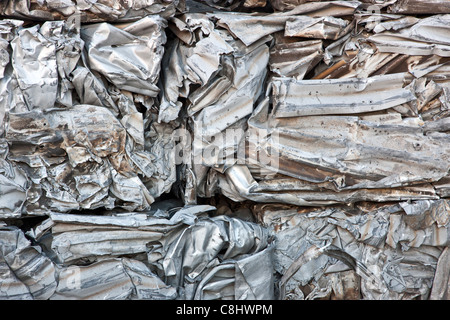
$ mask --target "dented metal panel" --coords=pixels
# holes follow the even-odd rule
[[[287,78],[283,79],[274,78],[271,83],[273,92],[272,97],[272,103],[275,110],[274,114],[275,118],[319,115],[346,114],[352,114],[377,111],[387,109],[416,99],[412,92],[403,87],[404,81],[404,74],[392,74],[394,75],[379,76],[363,79],[357,79],[297,81]],[[344,92],[349,95],[343,95]]]
[[[271,71],[279,76],[290,77],[301,80],[308,72],[312,70],[323,57],[322,41],[318,40],[310,40],[312,41],[292,42],[283,43],[282,41],[273,45],[270,51],[269,67]]]

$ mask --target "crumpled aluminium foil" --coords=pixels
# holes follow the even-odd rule
[[[184,299],[274,299],[274,283],[272,272],[271,247],[268,242],[268,231],[258,224],[224,216],[208,217],[206,213],[215,210],[213,206],[199,205],[176,210],[169,219],[140,213],[119,214],[111,216],[82,215],[54,213],[46,221],[26,234],[38,244],[33,246],[18,227],[1,226],[0,232],[2,283],[0,287],[0,298],[5,299]],[[159,215],[165,214],[161,209]]]
[[[8,156],[4,163],[19,175],[24,171],[31,179],[13,192],[25,194],[27,199],[10,214],[18,215],[21,207],[24,214],[41,214],[47,210],[66,211],[70,210],[121,207],[130,210],[142,210],[148,208],[155,198],[167,191],[175,180],[175,165],[173,157],[164,157],[154,161],[159,148],[168,149],[173,142],[171,128],[156,131],[153,135],[154,144],[146,145],[144,127],[151,122],[151,111],[146,115],[138,111],[133,100],[138,99],[151,108],[153,98],[158,94],[157,82],[166,39],[164,28],[167,23],[160,16],[148,16],[121,29],[105,23],[82,26],[80,30],[69,22],[57,21],[18,30],[19,22],[5,21],[6,26],[17,33],[10,41],[12,50],[11,57],[12,64],[7,65],[3,79],[5,91],[3,102],[9,118],[3,125],[4,138],[8,144]],[[109,62],[111,51],[114,47],[116,61]],[[163,186],[157,181],[162,174],[166,178]],[[137,56],[142,63],[137,65]]]

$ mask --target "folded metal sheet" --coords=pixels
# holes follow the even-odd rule
[[[0,193],[0,213],[2,218],[19,218],[22,213],[22,209],[28,197],[29,182],[27,180],[25,173],[18,167],[14,165],[14,164],[3,159],[0,159],[0,186],[1,184]]]
[[[194,139],[194,155],[203,154],[203,164],[212,167],[225,167],[226,176],[209,174],[205,168],[193,170],[197,179],[198,195],[203,196],[210,192],[205,187],[208,179],[217,179],[220,191],[236,201],[245,200],[292,203],[299,205],[321,205],[342,202],[371,201],[390,201],[404,199],[435,199],[439,197],[429,182],[435,182],[445,177],[448,170],[447,149],[444,137],[430,135],[423,130],[421,119],[403,121],[399,115],[414,115],[413,105],[429,102],[441,89],[430,85],[425,98],[413,85],[407,86],[409,76],[405,73],[396,73],[387,68],[395,68],[399,55],[378,52],[369,46],[365,47],[350,61],[357,69],[337,70],[327,75],[328,79],[345,71],[343,80],[301,80],[312,67],[300,65],[297,69],[284,60],[290,53],[283,56],[283,48],[304,48],[306,52],[317,53],[320,44],[316,42],[300,42],[290,41],[272,48],[269,62],[272,71],[286,77],[271,79],[271,115],[255,125],[252,120],[261,116],[252,117],[249,122],[251,128],[246,134],[263,129],[269,132],[249,151],[245,149],[245,155],[256,167],[268,169],[292,177],[281,176],[279,185],[272,180],[269,184],[263,179],[254,180],[243,167],[227,168],[234,163],[220,161],[220,157],[205,158],[205,144],[200,148]],[[216,26],[226,28],[231,35],[248,45],[265,40],[265,36],[285,31],[285,36],[298,36],[291,27],[301,22],[315,23],[324,19],[296,15],[300,8],[283,14],[253,15],[238,13],[214,13],[207,16],[216,19]],[[183,17],[184,24],[176,20],[176,33],[181,41],[175,42],[179,53],[172,52],[173,61],[179,58],[185,44],[192,43],[193,37],[188,35],[193,26],[198,26],[197,17],[192,18]],[[309,132],[311,123],[321,123],[324,128],[330,128],[331,123],[325,117],[333,122],[343,120],[342,127],[346,133],[334,130],[336,137],[332,138],[329,131],[324,135],[316,135]],[[199,122],[194,115],[194,123],[203,130],[194,132],[194,137],[210,136],[214,130],[225,132],[227,127],[216,124],[220,117],[215,117],[215,123]],[[187,85],[181,79],[189,77],[174,65],[177,75],[169,75],[168,79],[179,79],[176,89]],[[207,87],[208,93],[214,92],[215,99],[222,94],[210,90],[220,87],[229,88],[225,78]],[[274,154],[275,150],[277,166],[261,162],[259,158]],[[225,142],[211,144],[220,155],[229,145]],[[422,22],[417,19],[409,19],[397,31]],[[250,24],[258,26],[260,32],[248,33],[246,27]],[[342,143],[343,158],[335,159],[333,155],[338,153]],[[302,123],[308,123],[308,133],[301,134]],[[173,99],[187,94],[175,89]],[[341,20],[340,32],[349,26],[345,20]],[[386,116],[366,114],[382,111],[386,112]],[[386,24],[376,32],[393,29]],[[311,38],[327,37],[322,34],[312,33]],[[195,91],[189,100],[197,102],[197,95]],[[369,63],[361,64],[368,56],[374,59]],[[321,152],[318,141],[327,145]],[[355,118],[340,116],[344,114],[356,114]],[[297,147],[304,156],[297,159]],[[386,15],[386,21],[399,17]],[[182,105],[177,101],[172,103],[178,109]],[[379,171],[370,171],[371,166],[378,167]],[[289,124],[283,129],[283,118]],[[345,32],[335,37],[344,39]],[[356,168],[358,160],[363,171]],[[305,59],[309,63],[316,55]],[[197,110],[194,104],[187,109]],[[308,150],[317,149],[317,155]],[[422,166],[429,162],[428,170]],[[388,119],[393,119],[385,124],[381,124]],[[419,68],[416,61],[412,65]],[[308,117],[306,122],[300,117]],[[420,142],[410,142],[419,138]],[[236,151],[236,147],[227,149]],[[395,135],[392,130],[399,130]]]
[[[163,218],[154,218],[143,213],[120,214],[116,216],[90,216],[70,214],[51,213],[50,217],[53,223],[51,230],[52,237],[51,248],[60,263],[67,264],[76,264],[80,259],[91,261],[107,257],[115,257],[123,255],[134,255],[147,252],[147,243],[157,241],[178,228],[183,223],[192,224],[197,219],[195,215],[216,208],[209,206],[200,206],[196,208],[179,210],[170,220]]]
[[[158,80],[160,69],[160,63],[164,51],[163,46],[166,40],[164,29],[166,26],[166,20],[156,15],[154,16],[148,16],[122,28],[116,27],[109,23],[93,24],[83,26],[81,30],[81,36],[85,43],[85,47],[87,51],[88,61],[91,70],[96,71],[100,73],[116,86],[124,90],[152,97],[154,97],[158,94],[159,90],[156,84]]]
[[[292,0],[285,1],[273,0],[271,1],[270,1],[273,7],[278,10],[283,11],[288,9],[292,9],[299,5],[300,5],[311,2],[319,2],[321,1],[311,0],[304,0],[290,1]]]
[[[177,118],[182,106],[181,99],[188,98],[185,103],[185,107],[193,127],[192,138],[192,151],[193,163],[192,170],[196,181],[191,182],[197,187],[197,193],[201,196],[206,194],[205,186],[206,172],[210,166],[224,163],[227,156],[235,152],[240,138],[226,141],[224,134],[229,129],[243,133],[242,127],[245,123],[246,118],[252,113],[254,103],[262,92],[264,79],[267,73],[266,67],[269,59],[269,49],[266,43],[268,39],[263,37],[246,47],[239,39],[235,39],[227,30],[220,27],[219,22],[213,23],[214,16],[196,13],[180,16],[178,20],[173,20],[172,28],[178,37],[170,45],[165,59],[171,67],[163,71],[162,81],[165,85],[162,94],[162,100],[158,120],[168,122]],[[192,90],[193,85],[201,85],[196,90]],[[217,145],[219,150],[211,152]],[[223,144],[213,143],[220,140]]]
[[[267,45],[263,44],[258,44],[250,48],[251,51],[242,56],[242,52],[236,51],[236,60],[232,62],[237,66],[232,70],[230,87],[226,88],[217,88],[221,91],[208,92],[207,96],[203,95],[198,99],[188,108],[188,112],[192,112],[192,118],[194,122],[194,147],[201,141],[203,145],[202,148],[208,148],[210,137],[223,133],[228,128],[235,124],[238,124],[252,113],[254,103],[261,92],[264,79],[267,71],[261,65],[267,65],[269,57],[269,51]],[[210,100],[215,93],[220,97],[215,101]],[[206,145],[202,142],[206,140]]]
[[[76,210],[82,208],[111,207],[115,198],[123,201],[124,207],[135,208],[146,208],[153,200],[152,196],[126,161],[121,159],[126,155],[124,148],[127,137],[126,130],[115,116],[107,108],[85,105],[78,105],[72,108],[57,109],[52,112],[43,112],[39,110],[10,114],[6,139],[10,145],[8,159],[21,165],[31,178],[33,183],[30,187],[37,196],[30,204],[29,210],[38,212],[50,208],[60,211]],[[90,116],[95,117],[97,122],[92,122]]]
[[[216,299],[221,298],[244,299],[272,299],[274,290],[271,261],[271,250],[269,246],[268,234],[265,228],[257,224],[221,215],[216,217],[199,219],[196,223],[186,227],[176,235],[149,243],[149,261],[159,269],[161,275],[169,285],[180,288],[180,298],[187,299]],[[255,276],[257,273],[263,277]]]
[[[0,15],[5,16],[10,16],[21,19],[42,20],[60,20],[69,18],[76,14],[81,23],[90,22],[108,21],[112,22],[121,21],[130,21],[137,20],[151,14],[159,14],[167,17],[174,14],[176,9],[182,9],[185,3],[181,1],[148,1],[144,0],[126,1],[100,0],[93,1],[89,0],[56,0],[38,1],[16,0],[5,0],[0,5]]]
[[[238,13],[214,13],[210,15],[219,20],[217,23],[220,26],[225,27],[236,37],[240,40],[247,46],[252,44],[264,37],[278,31],[284,30],[286,22],[290,17],[285,15],[278,15],[274,14],[261,16],[262,15],[254,15]],[[248,33],[248,26],[251,25],[255,28],[253,33]]]
[[[323,57],[322,41],[318,40],[312,40],[303,42],[285,43],[281,42],[276,44],[271,48],[269,64],[271,71],[279,76],[286,77],[290,77],[301,80],[308,72],[312,70]]]
[[[232,47],[232,37],[215,30],[214,25],[205,14],[185,14],[179,18],[171,28],[181,37],[180,41],[176,39],[168,46],[170,48],[165,60],[170,67],[163,71],[163,78],[164,88],[162,101],[158,120],[166,122],[176,119],[181,108],[180,97],[187,98],[190,94],[194,103],[202,97],[210,104],[216,102],[211,98],[212,93],[215,93],[215,101],[227,89],[231,86],[230,80],[233,76],[231,67],[225,68],[221,66],[225,57],[232,53],[237,49]],[[207,88],[211,91],[212,89],[221,90],[219,92],[213,92],[205,97],[205,90],[198,90],[202,92],[190,92],[189,84],[198,84]],[[208,106],[204,103],[189,112],[191,114],[200,111],[203,107]],[[223,68],[223,77],[215,77],[216,73]],[[197,40],[194,33],[196,29],[200,32]],[[184,39],[188,35],[190,40]]]
[[[302,206],[320,206],[341,203],[353,203],[361,201],[374,201],[379,202],[396,201],[404,199],[418,200],[419,199],[439,199],[431,185],[419,185],[411,187],[385,188],[358,188],[354,190],[344,188],[338,191],[335,186],[334,181],[327,185],[326,183],[315,184],[297,179],[290,179],[285,177],[262,179],[258,181],[252,178],[251,174],[246,166],[235,165],[226,170],[226,178],[219,177],[220,191],[226,196],[236,201],[250,200],[265,203],[284,203]]]
[[[194,299],[197,300],[216,300],[220,299],[225,300],[270,300],[274,299],[274,286],[272,258],[272,248],[269,247],[260,252],[238,260],[224,262],[210,269],[196,289]]]
[[[133,299],[174,299],[177,295],[175,288],[168,286],[154,274],[148,268],[143,262],[126,258],[105,260],[86,266],[71,266],[65,267],[56,264],[45,255],[39,246],[32,246],[21,230],[16,227],[2,227],[0,231],[0,268],[1,272],[0,299],[15,300],[47,300],[74,299],[78,300]]]
[[[319,39],[329,39],[336,40],[348,33],[351,29],[351,24],[346,20],[328,16],[310,17],[306,15],[297,15],[296,12],[288,12],[285,14],[273,14],[263,15],[235,13],[214,13],[209,15],[217,19],[217,25],[228,29],[233,35],[241,40],[244,44],[248,46],[262,38],[278,31],[284,31],[286,37],[301,37]],[[253,25],[255,29],[254,32],[248,32],[248,25]]]
[[[19,228],[11,226],[0,226],[0,268],[1,272],[0,291],[0,299],[21,300],[29,300],[34,299],[41,300],[45,300],[51,297],[55,291],[57,284],[56,268],[49,258],[43,254],[41,247],[31,244],[24,234]]]
[[[249,119],[249,139],[245,155],[250,165],[271,170],[273,174],[267,180],[263,177],[254,178],[246,166],[236,166],[226,169],[226,179],[221,185],[226,194],[236,199],[247,199],[264,202],[280,202],[301,205],[319,205],[341,202],[435,199],[439,197],[429,182],[437,182],[448,175],[448,146],[446,134],[440,134],[437,123],[435,133],[427,132],[422,122],[409,122],[398,118],[389,123],[379,116],[363,116],[368,111],[363,104],[368,99],[370,108],[390,108],[416,99],[414,93],[403,87],[403,75],[395,74],[366,79],[361,83],[359,79],[331,80],[327,82],[315,80],[274,79],[273,108],[269,113],[269,101],[265,100]],[[350,92],[354,91],[355,100],[346,99],[339,93],[333,95],[333,89],[342,90],[346,83]],[[374,88],[373,101],[369,89],[380,80],[381,87]],[[377,104],[377,99],[388,105]],[[285,175],[273,178],[276,173]],[[387,92],[382,87],[388,83]],[[340,115],[353,112],[352,116]],[[295,95],[291,101],[290,92]]]
[[[45,248],[45,255],[52,258],[51,262],[46,258],[51,267],[56,278],[52,283],[52,287],[44,286],[48,290],[53,289],[45,298],[56,299],[214,299],[222,298],[245,299],[274,299],[274,285],[272,261],[272,248],[269,244],[268,232],[265,228],[257,224],[226,216],[208,217],[207,212],[215,211],[216,207],[205,205],[198,205],[172,210],[170,219],[143,213],[122,213],[114,215],[85,215],[50,213],[50,218],[27,234]],[[8,237],[4,237],[6,249],[11,245]],[[229,270],[227,279],[222,277],[223,269]],[[24,298],[36,298],[34,291],[32,296],[24,294]],[[13,271],[17,272],[16,266],[12,263]],[[39,270],[36,277],[42,276]]]
[[[448,198],[450,195],[450,178],[447,174],[447,176],[434,183],[433,182],[433,186],[436,190],[436,192],[440,197],[444,198]]]
[[[255,9],[268,8],[283,12],[292,11],[301,14],[305,14],[317,16],[339,16],[352,15],[361,3],[358,1],[340,1],[304,0],[244,0],[240,1],[236,0],[200,0],[200,2],[206,4],[211,8],[222,11],[247,12],[250,8]],[[186,6],[189,7],[189,1],[186,1]],[[192,8],[195,9],[194,5]]]
[[[112,259],[100,261],[87,266],[71,266],[58,270],[58,284],[54,294],[49,299],[54,300],[132,300],[136,299],[141,300],[168,300],[175,299],[177,294],[175,288],[166,285],[163,281],[153,274],[143,262],[126,258]]]
[[[413,14],[433,14],[450,13],[450,5],[447,1],[431,0],[398,0],[391,2],[390,0],[387,10],[392,13]]]
[[[352,209],[338,206],[327,209],[311,208],[302,212],[300,208],[272,205],[264,205],[258,209],[259,216],[275,238],[274,259],[275,270],[281,274],[280,283],[280,293],[284,299],[308,299],[331,298],[342,295],[359,299],[411,299],[415,297],[428,298],[433,286],[433,280],[441,253],[444,255],[442,248],[448,246],[448,210],[444,208],[448,201],[419,201],[388,205],[383,205],[373,209],[362,206],[358,206]],[[404,237],[401,248],[389,244],[391,236],[399,235],[392,218],[397,216],[404,220],[411,229],[403,231]],[[355,281],[342,292],[343,286],[336,286],[334,273],[341,278],[350,271],[355,272],[361,282]],[[433,240],[440,232],[444,232],[443,242]],[[429,242],[417,233],[421,232],[428,234]],[[411,246],[408,237],[419,242]],[[445,220],[440,222],[436,220],[437,215]],[[356,290],[360,295],[353,295]]]

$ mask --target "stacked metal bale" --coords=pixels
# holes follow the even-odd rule
[[[70,1],[7,1],[0,4],[1,63],[0,76],[0,297],[12,299],[415,299],[448,299],[450,194],[450,59],[450,7],[443,1],[226,1],[222,2]]]

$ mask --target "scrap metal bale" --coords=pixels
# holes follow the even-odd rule
[[[1,1],[0,7],[0,88],[0,299],[448,299],[450,160],[450,67],[449,6],[438,0],[343,1],[281,0],[131,1],[127,0]]]

